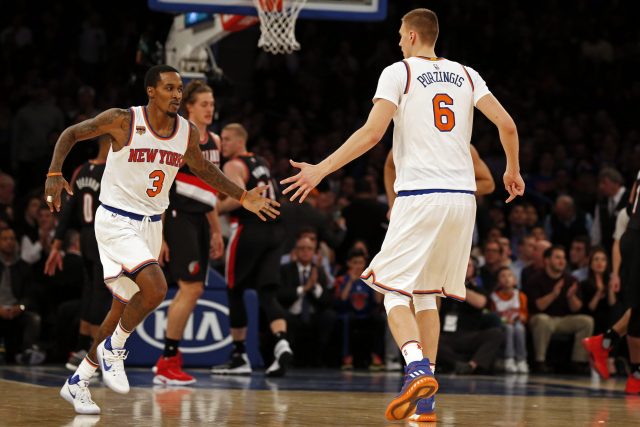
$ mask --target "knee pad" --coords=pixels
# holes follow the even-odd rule
[[[640,308],[636,307],[631,309],[631,312],[629,320],[628,329],[628,335],[634,338],[640,338]]]
[[[392,309],[397,306],[404,306],[410,308],[411,301],[408,297],[398,294],[394,292],[387,292],[384,297],[384,302],[385,310],[388,315]]]
[[[414,296],[413,301],[415,313],[425,310],[437,310],[436,295],[433,294],[429,295],[419,295]]]

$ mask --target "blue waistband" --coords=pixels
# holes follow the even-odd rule
[[[122,210],[117,208],[102,204],[101,206],[107,210],[116,214],[130,218],[138,221],[142,221],[145,217],[144,215],[137,214]],[[156,222],[161,220],[161,214],[149,216],[149,218],[152,222]]]
[[[465,190],[443,189],[422,189],[418,190],[403,190],[398,192],[397,197],[402,197],[420,195],[438,193],[458,193],[469,194],[473,195],[474,193],[473,191]]]

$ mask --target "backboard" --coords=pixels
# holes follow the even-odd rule
[[[298,16],[302,19],[315,19],[361,21],[378,21],[386,19],[387,9],[387,0],[309,0]],[[148,0],[149,7],[153,10],[172,12],[181,12],[185,13],[192,12],[217,13],[255,16],[257,12],[251,0]]]

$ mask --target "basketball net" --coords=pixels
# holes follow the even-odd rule
[[[288,54],[300,49],[300,45],[297,41],[295,35],[295,24],[301,10],[308,0],[253,0],[258,12],[260,21],[261,35],[257,45],[262,49],[273,54]]]

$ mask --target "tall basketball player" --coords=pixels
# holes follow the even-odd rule
[[[145,86],[149,101],[146,106],[132,107],[128,110],[110,109],[93,118],[67,128],[60,136],[56,144],[45,186],[45,197],[50,209],[60,210],[62,189],[72,194],[71,188],[60,172],[64,160],[76,142],[108,134],[111,144],[101,185],[100,206],[96,212],[95,229],[105,282],[113,294],[112,305],[89,352],[76,371],[65,383],[60,392],[61,396],[73,405],[77,413],[94,414],[101,412],[99,407],[92,401],[87,382],[100,364],[105,384],[115,392],[126,393],[130,390],[123,363],[128,354],[124,347],[126,340],[136,326],[163,301],[167,290],[167,283],[158,262],[162,239],[161,215],[169,204],[169,190],[184,159],[193,172],[209,185],[239,201],[243,207],[265,221],[278,215],[278,203],[260,195],[267,187],[259,187],[249,191],[244,190],[225,177],[218,167],[204,158],[199,145],[200,139],[198,128],[177,114],[182,97],[183,86],[180,74],[171,66],[160,65],[150,68],[145,77]]]
[[[172,301],[168,310],[164,352],[155,365],[154,384],[188,385],[196,382],[195,378],[182,370],[182,357],[178,349],[187,321],[204,289],[204,284],[207,274],[209,257],[218,258],[222,256],[224,247],[217,210],[217,191],[194,175],[187,164],[179,170],[170,192],[170,203],[164,221],[164,235],[166,243],[159,262],[168,261],[168,268],[171,279],[177,281],[179,289]],[[207,130],[213,119],[215,101],[212,88],[198,80],[192,80],[185,89],[183,95],[183,110],[187,119],[197,126],[202,137],[199,146],[205,158],[217,166],[220,166],[220,140],[219,136]]]
[[[393,156],[397,175],[394,188],[398,196],[391,213],[389,228],[381,249],[361,276],[371,287],[384,294],[390,329],[407,363],[405,381],[400,393],[387,407],[386,416],[388,420],[399,420],[414,415],[418,401],[432,397],[438,389],[429,361],[435,359],[435,348],[426,348],[424,358],[421,342],[433,343],[440,330],[435,295],[465,300],[464,279],[470,251],[476,209],[474,171],[469,147],[475,106],[497,126],[507,160],[503,182],[509,195],[508,202],[524,192],[524,184],[519,171],[517,130],[513,120],[488,89],[484,81],[476,71],[459,63],[435,56],[435,44],[439,30],[436,14],[428,9],[416,9],[404,15],[400,29],[400,45],[405,59],[386,68],[382,73],[373,99],[374,105],[364,126],[358,130],[336,151],[317,165],[290,161],[301,172],[281,182],[290,185],[282,192],[302,201],[323,178],[369,150],[381,139],[393,118],[394,124]],[[410,308],[412,300],[416,317]]]
[[[492,193],[495,188],[495,184],[492,174],[485,162],[480,158],[479,154],[474,146],[470,144],[470,151],[473,165],[476,188],[475,195],[480,196]],[[385,190],[391,211],[397,196],[394,189],[396,177],[395,165],[393,159],[393,153],[391,150],[388,154],[384,169],[384,180]],[[419,400],[416,409],[416,413],[409,416],[410,421],[427,422],[437,422],[435,410],[435,396],[432,397]],[[430,364],[433,373],[435,374],[435,358],[437,354],[439,335],[439,330],[422,338],[423,354],[427,358],[431,357]]]

